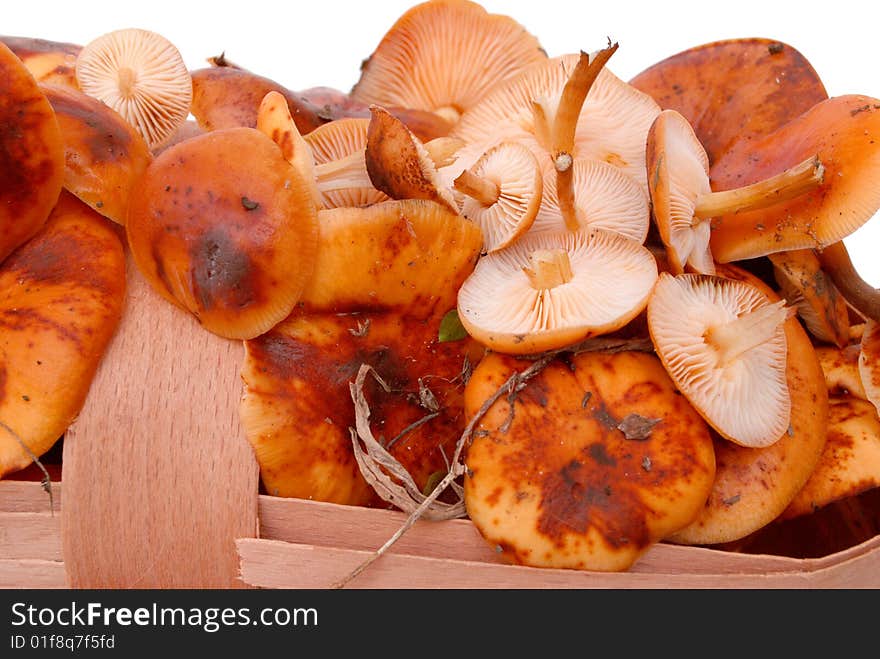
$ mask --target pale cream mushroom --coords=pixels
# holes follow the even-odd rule
[[[159,146],[174,134],[188,116],[192,99],[192,78],[177,48],[164,37],[154,32],[141,29],[129,28],[111,32],[99,37],[83,47],[76,60],[76,79],[83,92],[100,100],[118,112],[139,131],[151,149]]]
[[[565,347],[587,338],[617,330],[643,311],[657,276],[656,261],[649,251],[638,243],[615,233],[595,229],[591,231],[528,234],[506,249],[483,257],[459,291],[457,308],[462,324],[471,336],[495,351],[513,354],[531,354]]]
[[[676,384],[691,403],[722,436],[739,445],[750,447],[767,447],[778,441],[788,429],[791,421],[791,401],[786,376],[787,347],[783,324],[795,311],[786,307],[784,300],[772,304],[760,290],[744,282],[706,275],[672,275],[665,273],[660,276],[648,306],[648,326],[657,352]]]

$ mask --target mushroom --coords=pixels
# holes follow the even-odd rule
[[[536,159],[528,148],[515,142],[503,142],[486,152],[475,165],[461,174],[454,182],[455,189],[464,196],[460,214],[479,225],[483,233],[485,251],[490,253],[507,247],[531,227],[541,205],[543,189],[543,175]]]
[[[818,258],[823,270],[827,272],[833,283],[838,288],[848,304],[866,319],[880,321],[880,292],[864,280],[857,271],[852,262],[847,249],[843,241],[830,244],[817,252]]]
[[[597,228],[618,233],[643,244],[648,234],[650,215],[648,197],[637,182],[618,168],[605,162],[594,160],[576,159],[571,166],[574,212],[581,229]],[[559,204],[556,182],[556,172],[547,168],[545,175],[541,206],[530,230],[535,233],[545,231],[559,231],[567,228]]]
[[[557,357],[537,375],[498,400],[480,420],[467,453],[464,492],[469,517],[486,540],[512,562],[531,566],[606,571],[628,570],[649,547],[693,521],[701,511],[712,487],[716,464],[709,429],[696,411],[679,395],[656,356],[623,351],[617,354],[581,353],[564,360]],[[465,412],[469,419],[515,374],[524,369],[521,360],[490,352],[474,371],[465,390]]]
[[[264,486],[272,494],[359,505],[382,505],[358,469],[349,428],[356,424],[349,386],[363,363],[373,367],[388,389],[370,377],[365,392],[372,413],[369,421],[378,437],[384,438],[386,449],[406,468],[420,488],[426,485],[431,474],[444,469],[464,426],[461,382],[482,351],[470,341],[440,341],[440,321],[454,304],[459,285],[472,270],[483,242],[478,227],[435,203],[416,200],[382,202],[367,208],[341,208],[320,212],[321,229],[316,270],[295,312],[264,335],[246,342],[242,376],[246,387],[240,412],[246,435],[255,450]]]
[[[873,320],[868,320],[865,325],[860,344],[858,363],[859,376],[864,392],[865,398],[872,403],[880,415],[880,323]]]
[[[784,325],[786,353],[785,378],[791,401],[791,422],[778,441],[764,448],[748,448],[719,437],[715,441],[716,473],[711,494],[695,522],[666,538],[675,543],[693,545],[715,545],[739,540],[766,526],[779,517],[807,481],[818,463],[825,445],[828,423],[828,396],[821,367],[814,348],[806,332],[796,318],[789,318]],[[723,264],[718,266],[718,274],[726,279],[747,282],[766,297],[765,305],[779,302],[778,296],[758,278],[741,268]],[[767,401],[759,399],[758,408],[749,410],[748,414],[759,414]],[[701,280],[706,277],[687,275]]]
[[[846,95],[824,100],[775,131],[727,153],[711,167],[711,177],[716,190],[736,185],[748,184],[816,157],[821,162],[824,173],[822,183],[810,191],[793,198],[780,198],[778,202],[759,210],[744,210],[731,214],[719,213],[712,222],[711,250],[717,262],[727,262],[754,258],[778,251],[807,248],[822,250],[850,235],[880,208],[880,100],[860,95]],[[835,283],[846,298],[844,287],[835,278]]]
[[[110,32],[88,43],[80,52],[76,61],[76,79],[83,92],[100,100],[115,110],[141,134],[151,149],[159,146],[171,136],[187,118],[192,100],[192,81],[188,70],[177,48],[161,35],[147,30],[131,28]]]
[[[0,420],[6,428],[0,425],[0,478],[26,467],[52,447],[67,429],[81,409],[98,365],[121,318],[125,288],[125,259],[121,240],[108,222],[70,194],[63,191],[49,218],[34,237],[11,254],[0,267],[0,379]]]
[[[528,234],[506,249],[484,256],[459,291],[457,306],[461,322],[470,335],[493,350],[513,354],[531,354],[565,347],[587,338],[611,332],[624,326],[644,309],[657,277],[657,264],[651,253],[638,243],[618,234],[594,229],[590,231]]]
[[[313,271],[318,230],[317,215],[309,184],[298,170],[285,161],[278,147],[262,133],[251,128],[232,128],[196,136],[162,152],[147,169],[131,199],[126,225],[128,240],[135,263],[148,282],[168,300],[194,315],[208,331],[227,338],[246,339],[262,334],[291,313]]]
[[[592,56],[570,54],[534,64],[515,78],[498,85],[477,104],[465,113],[450,134],[466,143],[455,164],[440,171],[444,179],[452,180],[462,171],[468,168],[487,150],[501,141],[517,141],[531,148],[541,164],[546,162],[557,149],[569,147],[567,153],[572,160],[585,159],[604,161],[623,170],[642,186],[646,194],[645,149],[647,133],[660,108],[652,98],[622,81],[601,64],[613,53],[614,45]],[[565,88],[579,65],[583,74],[574,79],[562,111],[559,110]],[[569,135],[575,118],[573,146],[564,144],[560,136]],[[582,103],[578,102],[585,86],[590,89]],[[559,130],[559,142],[554,144],[554,130]],[[592,73],[587,74],[593,62],[598,62]],[[562,157],[560,163],[563,167],[568,158]],[[596,72],[595,81],[589,79]]]
[[[737,189],[713,192],[710,186],[708,157],[687,120],[675,110],[664,110],[657,116],[648,134],[646,160],[649,177],[648,183],[654,215],[661,238],[669,253],[670,263],[675,273],[682,273],[687,264],[698,273],[712,275],[715,271],[713,252],[710,248],[711,220],[717,217],[775,205],[818,188],[824,180],[825,168],[815,154],[779,174]]]
[[[784,323],[793,314],[783,301],[771,303],[757,288],[746,283],[708,275],[673,275],[662,273],[648,304],[649,330],[657,352],[678,387],[713,428],[728,440],[747,447],[766,447],[778,441],[788,429],[791,421],[791,404],[786,377],[786,345]]]
[[[0,36],[0,42],[4,43],[22,62],[38,83],[44,83],[66,85],[76,88],[75,65],[77,57],[82,47],[76,44],[24,37]]]
[[[629,81],[631,85],[654,98],[661,108],[676,110],[688,120],[712,163],[734,147],[749,148],[748,143],[757,137],[769,134],[827,98],[826,90],[814,68],[801,53],[788,44],[765,38],[747,38],[718,41],[700,45],[671,56],[653,65]]]
[[[53,109],[30,72],[7,46],[0,42],[0,172],[0,264],[16,248],[34,235],[46,221],[60,194],[64,175],[64,155],[62,137]]]
[[[46,84],[39,86],[54,109],[63,138],[65,158],[63,186],[100,214],[119,224],[125,223],[130,197],[152,159],[152,155],[141,135],[115,111],[100,101],[70,87]]]
[[[849,310],[845,300],[829,277],[822,268],[819,259],[812,250],[792,250],[768,255],[773,266],[774,276],[783,296],[793,306],[797,308],[798,314],[811,334],[821,341],[844,347],[849,341]]]
[[[842,348],[823,346],[816,347],[816,353],[821,366],[829,396],[833,398],[851,397],[868,400],[860,373],[859,362],[861,351],[859,343],[855,343]]]
[[[478,4],[465,0],[434,0],[416,5],[403,14],[388,31],[369,58],[363,63],[360,78],[352,90],[351,99],[362,103],[432,111],[454,125],[462,113],[476,104],[496,85],[516,76],[529,65],[547,59],[536,38],[508,16],[489,14]]]

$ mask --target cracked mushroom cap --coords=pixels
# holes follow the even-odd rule
[[[650,252],[638,243],[615,233],[594,229],[590,231],[532,234],[527,234],[507,249],[484,256],[459,291],[458,311],[461,322],[471,336],[493,350],[513,354],[531,354],[564,347],[590,337],[611,332],[624,326],[644,309],[657,277],[657,264]]]
[[[373,53],[363,64],[361,76],[351,93],[352,99],[363,103],[431,111],[438,114],[454,124],[460,115],[482,99],[492,87],[516,76],[531,64],[545,60],[546,56],[536,38],[509,16],[488,14],[479,4],[465,0],[434,0],[414,6],[401,16],[385,35]]]
[[[76,76],[80,89],[85,93],[103,102],[115,110],[141,134],[150,149],[156,148],[171,137],[188,116],[192,99],[192,78],[177,48],[161,35],[147,30],[128,28],[107,33],[90,42],[79,53],[76,63]]]
[[[759,289],[743,282],[707,275],[672,275],[665,273],[660,276],[648,306],[649,330],[657,352],[678,387],[715,430],[732,442],[752,448],[769,446],[779,440],[789,428],[791,417],[791,400],[786,377],[787,351],[784,324],[788,314],[782,302],[771,304]]]
[[[481,419],[466,458],[465,498],[468,514],[486,540],[514,562],[532,566],[607,571],[626,571],[651,545],[692,522],[701,511],[710,492],[716,468],[710,431],[699,415],[678,392],[657,358],[645,353],[623,352],[615,354],[579,353],[564,361],[558,358],[527,383],[512,399],[503,395]],[[525,369],[521,360],[490,352],[473,372],[465,391],[465,409],[468,419],[516,373]]]
[[[67,192],[63,192],[46,223],[33,238],[10,255],[0,267],[0,384],[0,419],[13,430],[35,456],[40,457],[62,436],[81,409],[98,365],[121,318],[125,289],[125,260],[122,242],[110,223]],[[32,458],[5,429],[0,429],[0,478],[30,465]]]
[[[162,152],[148,168],[132,198],[126,226],[129,245],[138,268],[155,290],[173,303],[195,316],[208,331],[232,339],[252,338],[268,330],[291,313],[314,269],[318,233],[317,216],[309,184],[298,170],[288,163],[272,140],[254,128],[232,128],[196,136]]]
[[[302,295],[302,305],[311,310],[343,313],[354,310],[371,310],[395,308],[420,309],[419,313],[445,313],[454,306],[458,290],[478,259],[483,240],[480,228],[435,202],[420,200],[385,201],[366,208],[340,208],[319,212],[320,233],[314,277],[309,281]]]
[[[519,141],[532,149],[540,163],[549,159],[549,145],[542,142],[536,132],[535,103],[539,103],[552,112],[580,59],[580,55],[570,54],[534,64],[515,78],[498,86],[463,116],[450,135],[464,141],[468,146],[462,149],[456,165],[443,172],[447,177],[469,167],[487,150],[501,141]],[[647,194],[645,163],[646,135],[660,108],[652,98],[624,82],[604,66],[590,88],[578,117],[572,157],[604,161],[623,170],[640,184]]]
[[[646,161],[649,178],[648,183],[654,217],[661,239],[666,247],[670,266],[675,274],[683,273],[687,264],[703,274],[715,274],[714,261],[709,247],[711,228],[710,221],[695,219],[697,198],[711,191],[709,176],[709,162],[706,152],[687,120],[676,111],[664,110],[657,117],[648,134]]]
[[[636,181],[616,167],[600,161],[579,159],[573,162],[573,183],[576,211],[582,229],[595,228],[615,232],[641,243],[647,238],[650,221],[650,210],[648,197]],[[557,178],[555,170],[550,167],[545,170],[543,196],[540,209],[530,230],[535,233],[545,231],[560,231],[566,228],[559,205],[557,193]]]
[[[65,153],[64,187],[100,214],[119,224],[124,225],[131,195],[152,159],[152,154],[140,134],[115,111],[100,101],[72,88],[56,85],[40,85],[54,110],[61,130]]]
[[[857,230],[880,209],[880,100],[862,95],[845,95],[822,101],[777,130],[729,152],[711,166],[711,176],[715,190],[724,190],[760,181],[812,157],[817,157],[824,168],[823,182],[814,189],[793,199],[758,210],[741,212],[712,218],[711,252],[718,263],[755,258],[775,252],[803,248],[820,249],[836,243]]]
[[[798,320],[792,316],[784,323],[785,339],[787,347],[786,380],[791,399],[791,425],[777,442],[765,448],[744,447],[716,436],[715,440],[716,474],[711,493],[703,510],[693,523],[668,538],[672,542],[691,545],[719,544],[739,540],[764,527],[779,517],[806,483],[818,463],[826,442],[828,422],[828,394],[819,360],[808,335]],[[764,294],[771,303],[779,301],[778,296],[762,281],[741,268],[729,265],[719,265],[719,274],[728,279],[747,282]]]
[[[484,251],[491,253],[509,246],[531,227],[541,206],[544,183],[541,169],[531,151],[523,145],[513,142],[503,142],[485,153],[468,172],[479,180],[487,182],[492,189],[490,196],[483,200],[464,194],[461,206],[461,214],[481,227],[484,238]]]
[[[0,264],[16,248],[34,235],[46,221],[60,194],[64,175],[64,150],[61,132],[53,109],[32,75],[6,45],[0,42]]]
[[[370,118],[342,118],[322,125],[303,137],[311,149],[315,165],[322,165],[336,161],[340,161],[354,154],[364,152],[367,144],[367,136]],[[322,201],[326,209],[345,207],[364,207],[389,200],[389,196],[371,186],[321,192]]]

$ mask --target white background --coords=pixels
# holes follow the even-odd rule
[[[416,0],[309,0],[252,0],[240,1],[142,0],[135,2],[76,0],[32,2],[17,0],[3,3],[0,34],[33,37],[84,44],[103,33],[128,26],[157,31],[177,46],[191,70],[207,66],[205,58],[225,52],[230,60],[295,90],[324,85],[347,91],[358,79],[360,62],[370,54],[390,26]],[[811,0],[736,0],[730,1],[654,0],[650,2],[619,0],[552,0],[514,1],[486,0],[480,3],[491,12],[509,14],[536,35],[550,56],[601,48],[609,37],[621,45],[608,67],[626,81],[657,61],[693,46],[725,38],[764,37],[786,42],[805,55],[819,74],[831,96],[858,93],[880,98],[880,39],[872,3],[844,1],[818,3]],[[862,276],[874,286],[880,286],[880,215],[845,241]]]

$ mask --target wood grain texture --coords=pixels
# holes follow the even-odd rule
[[[40,483],[31,481],[19,481],[5,480],[0,482],[0,512],[50,512],[50,503],[48,494],[43,490]],[[51,485],[54,511],[57,515],[60,511],[61,495],[61,483],[53,481]]]
[[[67,586],[64,564],[58,561],[27,559],[0,559],[0,589],[63,589]]]
[[[16,513],[0,513],[0,559],[37,559],[53,561],[62,561],[60,534],[60,514],[18,512]]]
[[[874,551],[826,568],[791,572],[746,573],[737,575],[689,572],[641,572],[605,573],[532,568],[399,554],[388,554],[349,583],[347,588],[390,589],[617,589],[629,588],[650,589],[760,589],[875,588],[880,584],[880,552]],[[237,544],[241,560],[242,579],[247,583],[264,588],[323,589],[331,587],[368,558],[370,552],[258,539],[240,539]]]
[[[65,437],[63,460],[65,503],[61,526],[64,558],[71,588],[213,588],[240,587],[234,539],[257,535],[258,468],[237,417],[242,385],[239,374],[243,353],[242,342],[224,340],[202,329],[195,320],[151,290],[129,258],[127,302],[122,321],[96,375],[83,411]]]

